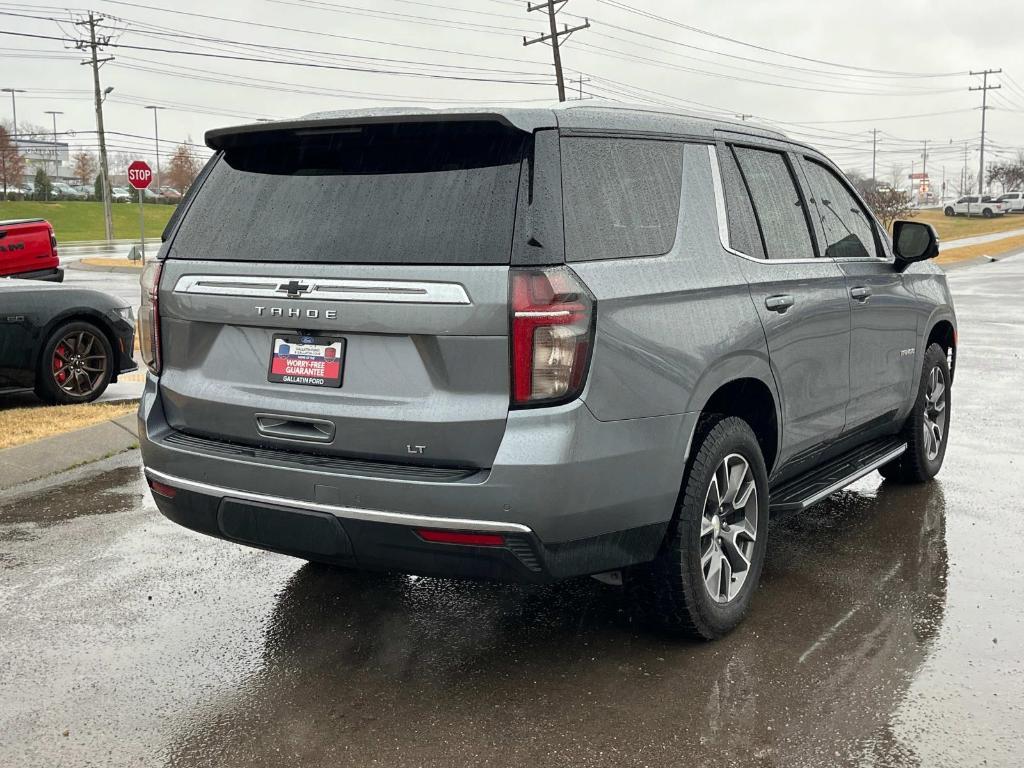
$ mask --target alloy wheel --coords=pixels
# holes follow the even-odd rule
[[[940,452],[945,434],[948,414],[945,401],[946,387],[945,376],[940,366],[934,366],[929,373],[925,396],[923,427],[925,452],[929,461],[934,461]]]
[[[739,594],[750,572],[756,543],[758,516],[758,499],[755,479],[748,462],[742,455],[733,453],[725,457],[717,468],[709,485],[704,504],[700,536],[702,577],[706,590],[714,602],[727,603]]]
[[[60,389],[77,398],[83,398],[92,394],[103,384],[109,363],[102,341],[93,333],[87,330],[80,330],[69,333],[58,341],[54,349],[51,369],[54,380]]]

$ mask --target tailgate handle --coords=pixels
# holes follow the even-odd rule
[[[255,415],[258,432],[262,435],[273,438],[328,443],[333,441],[335,430],[335,423],[326,420],[265,413],[260,413]]]

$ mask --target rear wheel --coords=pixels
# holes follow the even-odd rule
[[[745,616],[760,577],[766,546],[768,514],[767,472],[757,439],[746,421],[733,417],[716,417],[704,425],[702,440],[694,445],[695,453],[686,475],[677,520],[657,559],[627,573],[627,588],[629,596],[648,623],[673,633],[708,640],[721,637],[736,627]]]
[[[946,353],[939,344],[931,344],[927,349],[916,401],[901,434],[907,443],[907,450],[897,459],[881,467],[879,471],[886,479],[907,483],[919,483],[928,481],[936,475],[941,467],[948,441],[951,404],[950,374]]]
[[[986,209],[983,209],[982,214],[984,218],[991,218],[993,217],[993,213],[992,209],[988,208],[984,208]]]
[[[951,217],[955,215],[955,210],[951,207],[946,207],[944,210],[944,215],[948,217]]]
[[[36,394],[42,399],[53,404],[66,404],[92,402],[104,392],[112,377],[113,355],[111,346],[105,334],[93,324],[82,321],[74,321],[57,328],[45,343],[36,376]]]

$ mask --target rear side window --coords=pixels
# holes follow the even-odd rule
[[[787,160],[783,154],[775,151],[737,147],[735,154],[753,202],[758,221],[760,225],[768,258],[772,260],[815,258],[815,253],[803,202],[796,185]]]
[[[866,258],[877,256],[874,230],[867,212],[861,204],[834,173],[823,165],[808,159],[803,163],[812,199],[813,208],[817,213],[825,239],[825,256],[829,258]]]
[[[619,138],[563,137],[561,142],[563,201],[567,261],[580,261],[660,255],[670,251],[675,240],[681,191],[683,142]]]
[[[350,126],[335,129],[261,133],[237,137],[209,172],[176,233],[169,256],[173,258],[287,262],[427,264],[508,264],[510,257],[521,161],[528,147],[529,135],[494,122],[441,123]]]
[[[761,259],[765,259],[765,253],[752,203],[744,181],[731,151],[727,150],[719,154],[728,220],[730,246],[741,253]]]

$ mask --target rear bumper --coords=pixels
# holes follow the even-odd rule
[[[19,279],[30,279],[51,282],[63,283],[64,277],[64,270],[60,267],[47,269],[39,270],[11,275],[8,276]]]
[[[550,409],[512,412],[493,467],[454,481],[378,476],[318,469],[274,459],[227,456],[187,449],[165,439],[174,434],[164,421],[156,380],[150,375],[140,405],[139,437],[148,478],[174,488],[173,499],[153,493],[160,511],[169,519],[203,533],[288,554],[369,569],[386,569],[426,575],[490,578],[511,581],[543,581],[617,569],[654,558],[676,503],[693,418],[690,414],[600,423],[581,402]],[[427,542],[416,532],[425,529],[498,533],[504,540],[502,547]]]

